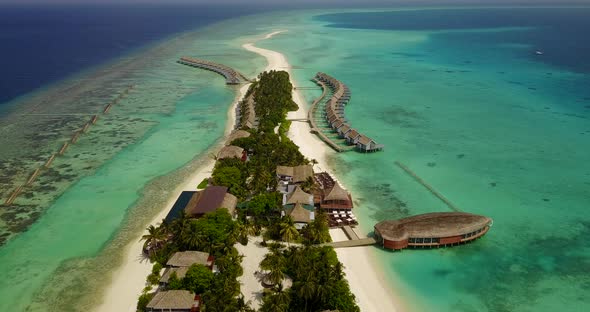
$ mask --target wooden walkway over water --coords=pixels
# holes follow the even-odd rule
[[[318,72],[314,78],[313,81],[321,87],[323,91],[321,96],[313,102],[308,118],[311,124],[312,132],[316,133],[323,141],[339,152],[355,149],[364,152],[372,152],[382,150],[384,146],[375,142],[375,141],[353,129],[346,119],[344,113],[344,107],[350,99],[351,93],[349,89],[346,85],[332,77],[324,73]],[[329,90],[333,94],[326,100],[322,114],[322,118],[328,124],[323,127],[318,127],[314,118],[318,111],[319,104],[324,100]],[[338,144],[336,140],[344,141],[346,145]]]
[[[358,236],[351,226],[346,225],[342,227],[342,228],[349,240],[336,242],[326,243],[322,246],[330,246],[334,248],[342,248],[353,247],[368,246],[376,244],[376,240],[372,237],[360,238]]]
[[[243,83],[252,82],[252,81],[239,72],[230,67],[222,64],[211,62],[206,60],[189,57],[181,57],[177,62],[181,64],[189,66],[203,69],[215,72],[223,76],[226,80],[226,84],[231,85],[237,85]]]

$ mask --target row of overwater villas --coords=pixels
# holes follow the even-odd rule
[[[361,134],[350,126],[344,116],[344,106],[347,104],[351,97],[350,89],[344,84],[336,79],[322,72],[316,74],[316,79],[328,85],[333,92],[332,96],[325,107],[325,118],[332,129],[337,132],[340,137],[346,140],[347,144],[351,145],[355,145],[358,150],[365,152],[369,152],[382,150],[384,146],[380,144],[378,144],[370,138]]]
[[[193,58],[189,57],[182,57],[178,62],[182,64],[190,66],[208,70],[213,71],[224,76],[226,80],[226,84],[233,85],[240,84],[239,76],[237,72],[231,68],[224,65],[200,59]]]

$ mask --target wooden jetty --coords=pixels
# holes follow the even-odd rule
[[[351,226],[345,224],[342,228],[349,240],[343,241],[334,242],[321,244],[325,246],[330,246],[334,248],[340,248],[355,247],[375,245],[377,241],[374,237],[359,238],[357,234],[356,234]]]
[[[4,204],[8,206],[11,205],[22,192],[25,187],[30,187],[42,172],[50,167],[56,157],[63,156],[71,144],[75,144],[83,134],[87,132],[92,125],[96,124],[98,118],[98,114],[94,114],[88,122],[86,122],[82,128],[74,132],[70,140],[63,143],[58,152],[51,155],[44,164],[44,165],[34,170],[27,180],[24,184],[16,188],[14,192],[8,197]],[[103,114],[108,113],[114,105],[118,103],[134,89],[134,85],[129,85],[126,89],[121,92],[116,98],[105,106],[103,110]],[[41,115],[56,116],[67,116],[65,115],[83,116],[88,114],[43,114]]]
[[[226,84],[231,85],[236,85],[247,82],[251,82],[251,80],[246,77],[242,74],[232,68],[225,65],[191,57],[181,57],[177,62],[181,64],[189,66],[203,69],[215,72],[223,76],[226,80]]]
[[[462,211],[443,195],[439,192],[434,189],[434,188],[406,166],[400,162],[395,160],[395,164],[398,166],[408,174],[413,177],[416,181],[422,185],[428,190],[435,196],[441,200],[444,203],[451,209],[456,212],[460,212]]]
[[[350,90],[345,84],[334,78],[324,73],[318,72],[313,80],[320,85],[324,91],[322,97],[314,103],[310,112],[312,115],[317,109],[317,104],[323,99],[328,88],[332,91],[332,95],[326,104],[324,110],[324,117],[332,131],[337,133],[339,137],[345,140],[348,145],[357,150],[363,152],[373,152],[382,150],[384,145],[376,143],[374,140],[364,135],[353,129],[346,119],[344,113],[344,108],[351,98],[351,94]],[[317,130],[316,133],[326,142],[331,146],[337,145],[334,141],[330,139],[325,135],[320,135],[321,131]],[[349,150],[341,147],[339,151]],[[316,126],[311,128],[317,129]]]

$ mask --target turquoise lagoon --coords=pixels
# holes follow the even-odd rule
[[[331,156],[332,166],[348,188],[353,190],[363,228],[369,233],[376,222],[415,214],[449,209],[395,165],[394,160],[405,164],[464,211],[486,215],[494,219],[492,230],[484,239],[462,247],[431,250],[406,250],[394,253],[375,248],[374,252],[401,297],[417,310],[440,311],[582,311],[590,309],[590,245],[587,240],[590,230],[590,73],[588,69],[588,42],[581,37],[580,30],[589,28],[590,9],[474,9],[424,10],[377,13],[316,14],[283,19],[289,32],[259,45],[284,53],[295,68],[294,75],[299,85],[311,85],[309,79],[318,71],[326,72],[347,84],[353,92],[345,113],[353,126],[386,146],[385,152],[370,154],[348,153]],[[310,101],[318,92],[307,92]]]
[[[389,12],[377,17],[353,11],[351,15],[327,15],[337,11],[300,11],[266,14],[231,20],[163,43],[166,52],[151,50],[137,54],[154,64],[150,70],[139,70],[137,77],[138,90],[134,103],[148,103],[153,108],[164,104],[166,109],[125,112],[155,122],[137,141],[121,150],[92,174],[78,181],[59,197],[32,228],[0,248],[0,263],[8,274],[0,283],[0,308],[37,310],[48,304],[51,310],[82,310],[97,302],[108,270],[121,259],[121,247],[153,217],[168,193],[191,169],[195,169],[223,133],[225,115],[235,93],[216,75],[176,66],[172,60],[187,54],[223,62],[252,76],[266,65],[261,58],[240,49],[241,44],[274,30],[289,30],[257,45],[284,53],[291,64],[297,86],[314,86],[309,80],[318,71],[325,71],[349,85],[353,98],[345,112],[353,126],[387,146],[384,152],[364,155],[353,152],[330,155],[330,162],[337,175],[354,194],[362,227],[368,233],[377,221],[432,211],[448,211],[447,207],[393,164],[396,160],[404,163],[465,211],[487,215],[494,219],[494,227],[484,239],[458,248],[388,252],[375,248],[371,250],[392,284],[392,291],[419,311],[582,311],[590,308],[587,293],[590,288],[590,252],[586,238],[590,235],[590,191],[590,109],[587,69],[577,70],[573,63],[534,56],[534,50],[551,48],[532,45],[542,26],[509,22],[473,26],[474,20],[465,20],[460,26],[421,29],[421,20]],[[154,100],[162,79],[169,92],[183,96]],[[391,25],[387,21],[406,19],[419,26]],[[309,102],[320,93],[316,90],[303,90]],[[461,13],[411,11],[426,16]],[[500,14],[483,9],[477,14]]]

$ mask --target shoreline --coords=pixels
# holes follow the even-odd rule
[[[111,283],[107,286],[102,298],[101,302],[93,311],[100,312],[123,311],[136,312],[137,299],[146,285],[146,278],[151,273],[152,265],[149,260],[143,256],[143,241],[140,240],[145,231],[145,227],[151,224],[158,224],[167,214],[182,191],[192,190],[196,190],[196,186],[204,179],[210,177],[212,171],[215,164],[214,159],[209,159],[201,166],[172,192],[169,198],[158,214],[144,227],[142,232],[138,235],[128,244],[124,248],[122,263],[116,270],[111,272]],[[226,138],[233,129],[236,119],[234,112],[239,102],[244,96],[251,84],[241,85],[227,113],[227,120],[223,138]],[[215,146],[218,148],[219,144]]]
[[[391,294],[391,285],[384,280],[382,269],[378,268],[378,262],[367,246],[344,249],[335,249],[339,260],[345,267],[344,271],[351,290],[355,296],[361,311],[408,311],[401,299]],[[307,122],[292,122],[287,136],[297,145],[304,156],[311,159],[315,159],[324,171],[333,172],[328,166],[327,157],[335,152],[316,136],[310,132],[311,128]],[[288,71],[292,85],[296,85],[291,71],[291,67],[284,55],[275,51],[254,47],[255,42],[246,43],[241,46],[247,50],[265,57],[268,64],[265,70],[283,70]],[[307,118],[307,103],[299,90],[293,89],[293,99],[299,107],[297,111],[289,112],[287,118]],[[329,231],[333,241],[347,240],[345,233],[337,228]],[[269,39],[278,34],[286,32],[286,30],[269,33],[259,40]]]

